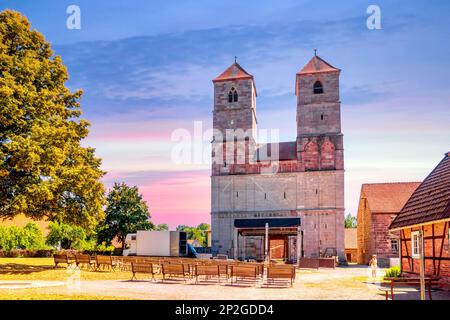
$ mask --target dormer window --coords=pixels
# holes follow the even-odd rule
[[[228,94],[228,102],[230,103],[234,102],[238,102],[238,94],[235,88],[233,87],[232,87]]]
[[[313,93],[316,94],[322,94],[323,92],[323,86],[321,82],[320,81],[316,81],[314,84],[313,89]]]

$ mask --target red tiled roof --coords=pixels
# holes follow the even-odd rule
[[[290,160],[297,159],[297,154],[296,143],[297,142],[294,141],[290,142],[282,142],[278,143],[279,161],[285,160]],[[268,144],[261,144],[258,146],[257,153],[257,160],[260,161],[269,160],[268,157],[267,152],[271,156],[275,156],[272,152],[273,148],[272,146],[277,143],[270,143]],[[267,151],[260,150],[263,146],[267,146]]]
[[[397,182],[393,183],[379,183],[363,184],[361,190],[361,197],[366,197],[371,212],[384,213],[398,213],[414,191],[420,184],[420,182]]]
[[[336,68],[318,56],[316,54],[297,74],[295,88],[295,94],[298,95],[298,75],[312,74],[330,72],[340,72],[341,70],[337,68]]]
[[[390,229],[404,227],[421,224],[428,222],[450,218],[450,153],[449,151],[435,168],[425,179],[415,191],[404,206],[398,215],[391,224]]]
[[[307,74],[312,73],[327,72],[340,71],[340,69],[336,68],[318,56],[316,55],[296,74]]]
[[[226,81],[236,79],[253,79],[253,76],[250,74],[236,62],[235,62],[222,73],[217,77],[213,80],[213,82]]]

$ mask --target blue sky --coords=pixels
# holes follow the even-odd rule
[[[110,173],[104,178],[107,185],[118,179],[139,186],[147,199],[156,223],[168,222],[173,226],[209,220],[209,165],[170,165],[170,133],[177,128],[192,129],[194,120],[203,121],[206,128],[212,123],[212,79],[232,63],[235,55],[242,66],[254,76],[258,92],[257,107],[259,128],[280,128],[281,140],[294,140],[296,99],[294,93],[295,74],[311,57],[316,47],[320,56],[341,70],[341,93],[346,172],[346,211],[355,215],[361,182],[421,181],[450,148],[449,41],[450,21],[447,17],[450,3],[441,1],[329,1],[174,1],[15,1],[1,1],[0,7],[16,9],[26,15],[34,27],[44,34],[67,65],[70,75],[69,86],[74,89],[83,88],[85,92],[82,102],[85,117],[92,122],[91,134],[86,143],[96,148],[103,161],[103,168]],[[66,7],[76,3],[81,9],[81,30],[66,29]],[[381,7],[381,30],[370,30],[366,28],[367,8],[371,3]]]

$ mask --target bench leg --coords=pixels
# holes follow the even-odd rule
[[[391,300],[394,300],[394,295],[393,284],[391,281]]]
[[[137,280],[136,275],[135,277],[135,273],[134,271],[131,279],[131,282],[133,280]]]

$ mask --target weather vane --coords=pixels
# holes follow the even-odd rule
[[[237,56],[234,56],[235,62],[236,64],[237,60]]]
[[[314,55],[317,56],[317,49],[314,49]]]

